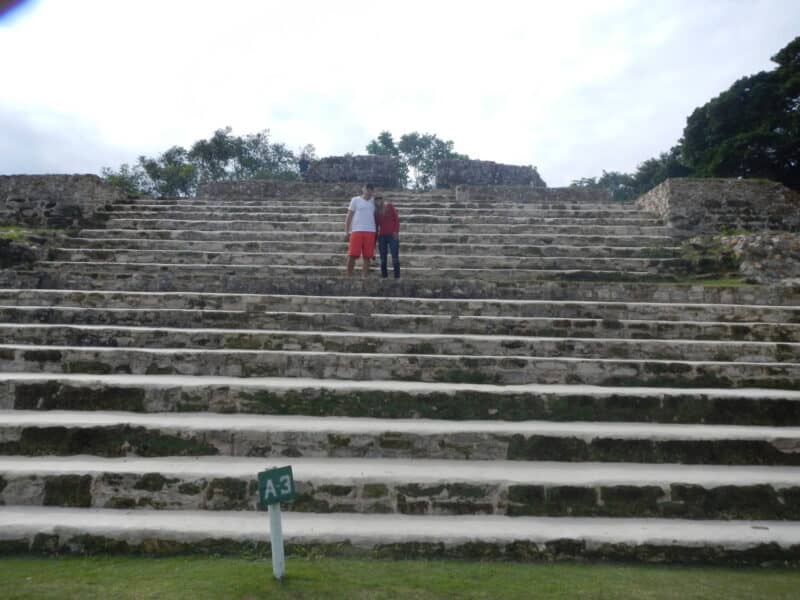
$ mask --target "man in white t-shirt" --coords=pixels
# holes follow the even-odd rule
[[[373,196],[374,192],[374,186],[367,182],[362,188],[362,194],[351,199],[345,224],[346,241],[348,241],[348,253],[347,276],[352,277],[357,259],[361,257],[363,261],[363,276],[367,277],[369,270],[369,262],[374,256],[376,233],[375,208]]]

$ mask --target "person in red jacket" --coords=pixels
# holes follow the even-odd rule
[[[395,280],[400,278],[399,241],[400,220],[397,211],[391,202],[384,202],[382,196],[375,196],[375,218],[378,232],[377,241],[380,258],[382,279],[388,277],[387,253],[391,253]]]

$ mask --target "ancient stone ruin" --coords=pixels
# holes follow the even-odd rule
[[[437,166],[436,181],[436,188],[446,189],[461,185],[494,186],[522,186],[543,187],[547,186],[535,167],[500,164],[490,161],[455,159],[446,159],[440,161]]]
[[[424,193],[395,189],[384,194],[400,212],[403,280],[345,279],[343,224],[347,202],[364,178],[380,182],[383,167],[352,157],[357,181],[338,181],[336,160],[309,169],[316,180],[302,183],[250,182],[205,185],[197,198],[127,199],[93,179],[2,179],[0,202],[8,221],[70,226],[46,233],[46,252],[0,271],[0,550],[13,553],[265,553],[268,518],[257,510],[256,474],[269,465],[293,465],[298,495],[283,510],[289,550],[380,557],[450,557],[530,561],[580,559],[749,565],[800,564],[800,286],[783,281],[761,285],[698,281],[681,272],[686,237],[726,223],[794,226],[796,215],[786,203],[783,218],[761,202],[757,185],[671,181],[638,202],[616,203],[600,192],[542,187],[515,171],[441,172],[450,188]],[[768,188],[770,203],[785,192]],[[775,237],[775,248],[793,248]]]

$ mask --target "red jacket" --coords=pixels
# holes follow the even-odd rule
[[[375,217],[379,235],[390,235],[399,233],[400,225],[399,217],[397,211],[391,203],[388,202],[384,204],[384,209],[382,214],[376,210]]]

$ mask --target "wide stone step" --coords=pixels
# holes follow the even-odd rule
[[[640,339],[677,339],[800,342],[800,324],[699,322],[699,321],[590,319],[551,317],[512,317],[406,314],[367,314],[324,312],[258,312],[241,310],[162,309],[158,308],[97,308],[0,305],[0,323],[40,323],[80,325],[121,325],[150,327],[229,328],[291,329],[305,331],[381,331],[399,333],[479,334],[490,335],[562,337],[594,337]]]
[[[731,362],[800,362],[800,343],[749,342],[738,340],[705,341],[687,340],[543,337],[460,334],[401,333],[356,331],[352,332],[162,327],[0,323],[0,343],[66,346],[106,346],[118,348],[149,348],[293,351],[336,353],[482,356],[503,357],[551,357],[641,359]]]
[[[473,209],[492,210],[640,210],[634,202],[598,201],[544,201],[518,202],[510,200],[463,200],[457,201],[452,197],[426,198],[420,199],[393,196],[384,194],[384,199],[395,204],[400,209],[451,210]],[[304,211],[322,208],[347,209],[350,198],[322,198],[314,199],[298,197],[293,199],[265,199],[257,200],[233,199],[222,201],[213,198],[175,199],[145,199],[129,202],[121,201],[115,202],[114,206],[129,206],[134,207],[152,205],[175,207],[211,207],[224,209],[227,205],[253,207],[257,210],[273,209],[284,210],[288,207],[301,207]]]
[[[592,227],[598,225],[613,225],[638,227],[663,225],[658,219],[651,215],[619,215],[595,216],[585,215],[552,216],[511,214],[507,215],[494,215],[490,214],[468,215],[447,213],[438,215],[422,213],[408,214],[404,212],[401,218],[403,228],[414,229],[420,224],[471,225],[571,225]],[[146,211],[114,213],[114,220],[128,220],[155,221],[174,220],[178,222],[192,221],[215,222],[239,222],[243,221],[271,223],[289,222],[294,223],[305,223],[314,229],[327,229],[331,223],[342,225],[347,210],[328,214],[298,212],[293,208],[291,212],[204,212],[198,211],[188,212],[172,212]]]
[[[403,243],[426,244],[438,244],[477,245],[494,244],[523,246],[552,245],[594,246],[612,246],[616,247],[633,246],[653,247],[674,246],[675,240],[669,235],[607,235],[603,233],[561,234],[550,231],[541,234],[521,233],[478,234],[468,233],[426,233],[403,231],[402,236]],[[324,242],[342,244],[344,239],[343,224],[339,231],[311,231],[304,229],[293,231],[272,230],[267,237],[252,231],[220,231],[216,230],[200,231],[177,229],[144,230],[140,229],[86,229],[79,232],[82,238],[109,240],[119,239],[211,241],[216,242],[234,241],[247,242],[259,241],[288,242]]]
[[[490,468],[480,461],[442,460],[303,458],[280,459],[292,465],[297,491],[296,499],[286,508],[301,512],[397,513],[423,515],[492,514],[514,516],[587,516],[716,519],[800,519],[800,468],[783,466],[743,466],[493,461]],[[0,475],[5,484],[0,496],[4,505],[180,510],[254,510],[257,506],[256,474],[267,466],[263,457],[212,457],[128,458],[0,456]]]
[[[709,521],[670,519],[547,517],[361,515],[284,512],[283,529],[289,555],[338,555],[385,559],[455,559],[533,561],[576,560],[760,566],[765,563],[796,564],[800,561],[800,523],[781,521]],[[269,531],[264,515],[254,511],[182,511],[178,520],[170,511],[125,511],[106,509],[0,506],[0,547],[15,554],[108,554],[121,553],[152,555],[196,554],[269,555]]]
[[[606,387],[575,385],[538,385],[502,386],[479,384],[284,378],[187,377],[163,375],[84,375],[0,372],[0,409],[43,410],[165,412],[201,412],[389,418],[420,418],[460,420],[507,420],[594,421],[731,424],[735,425],[800,426],[800,391],[753,389]]]
[[[319,281],[329,277],[346,281],[344,263],[346,259],[343,253],[341,266],[289,265],[213,265],[198,263],[189,264],[89,261],[40,261],[35,267],[37,275],[52,274],[59,278],[68,280],[76,287],[90,287],[99,284],[104,287],[108,281],[123,282],[141,276],[151,284],[158,284],[161,277],[165,277],[179,289],[192,289],[198,287],[212,290],[214,285],[253,286],[260,279],[270,280],[267,285],[273,284],[275,279],[302,276]],[[404,276],[413,280],[462,281],[485,283],[506,283],[517,287],[524,283],[544,280],[569,281],[672,281],[674,276],[644,269],[640,270],[625,269],[610,264],[608,269],[592,267],[570,269],[542,264],[541,268],[515,268],[441,267],[403,267]],[[379,279],[379,272],[373,264],[371,277]]]
[[[675,425],[528,421],[522,422],[349,418],[197,413],[164,413],[144,414],[109,412],[20,411],[0,411],[0,455],[36,456],[89,454],[104,457],[227,456],[260,457],[415,458],[490,461],[503,460],[751,465],[800,465],[800,427],[774,427],[695,425]]]
[[[347,211],[349,205],[345,202],[340,206],[322,206],[312,203],[271,206],[266,207],[240,204],[154,205],[113,205],[108,211],[119,217],[184,218],[188,215],[221,215],[225,217],[245,213],[250,214],[283,216],[295,214],[308,218],[317,217],[334,217],[341,218]],[[496,207],[478,208],[431,208],[423,206],[398,206],[403,218],[422,216],[476,218],[492,216],[497,217],[539,217],[562,218],[566,217],[587,218],[657,218],[654,214],[636,207],[624,208],[614,207],[589,209],[583,208],[544,207],[538,208],[523,206],[513,208]]]
[[[800,324],[800,306],[757,304],[751,302],[778,301],[780,297],[766,296],[782,288],[721,287],[652,285],[598,284],[584,287],[576,283],[569,288],[609,296],[634,296],[636,291],[649,291],[648,296],[660,296],[660,302],[564,300],[557,297],[558,287],[551,283],[538,292],[539,298],[552,295],[552,299],[523,300],[345,296],[240,294],[190,292],[165,292],[51,289],[0,289],[0,305],[11,306],[116,309],[161,309],[247,312],[251,314],[281,312],[298,313],[349,313],[367,318],[371,315],[416,315],[445,316],[455,320],[468,317],[595,319],[616,321],[627,320],[710,322],[741,324],[753,323]]]
[[[661,225],[623,225],[592,223],[572,224],[552,224],[542,223],[528,224],[476,223],[414,223],[403,229],[421,233],[515,234],[586,234],[588,230],[597,235],[669,235],[669,228]],[[344,220],[306,221],[205,220],[153,219],[133,219],[113,218],[108,220],[107,227],[111,229],[222,231],[257,231],[266,232],[275,231],[342,232]]]
[[[800,364],[775,362],[696,361],[651,359],[578,358],[574,357],[417,354],[340,352],[293,350],[258,350],[112,347],[94,346],[3,344],[0,348],[0,369],[15,373],[29,372],[107,374],[111,373],[226,376],[235,377],[290,377],[356,380],[407,380],[429,382],[463,382],[509,384],[585,384],[589,385],[755,387],[782,389],[797,389],[800,378]]]
[[[58,248],[51,251],[50,256],[53,260],[69,262],[101,262],[200,265],[260,266],[268,269],[279,266],[316,267],[333,267],[341,270],[347,250],[346,245],[342,242],[334,252],[323,253],[299,252],[212,252],[177,250],[97,249],[79,249]],[[590,253],[582,256],[560,257],[483,256],[450,254],[417,254],[405,252],[400,256],[404,268],[415,274],[415,268],[434,269],[514,269],[537,270],[547,269],[572,270],[578,269],[608,271],[623,269],[635,272],[655,272],[676,268],[686,262],[679,259],[625,257],[594,257]]]
[[[404,235],[402,242],[403,254],[438,254],[468,256],[480,255],[493,256],[540,256],[563,257],[588,256],[598,257],[669,258],[679,256],[681,248],[674,246],[582,246],[557,244],[541,245],[494,244],[443,244],[432,241],[416,243],[407,242]],[[343,240],[317,242],[282,240],[278,241],[258,240],[242,241],[129,239],[107,239],[71,237],[60,239],[58,243],[65,247],[98,250],[131,250],[219,252],[284,252],[293,253],[300,252],[342,254]]]

